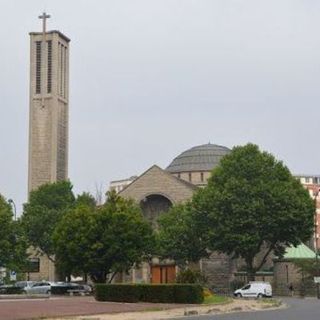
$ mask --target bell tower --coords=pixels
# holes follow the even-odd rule
[[[42,20],[42,32],[30,32],[30,99],[29,122],[29,153],[28,176],[28,193],[43,184],[60,180],[66,180],[68,177],[68,131],[69,97],[69,45],[70,39],[57,30],[47,31],[46,26],[47,19],[51,17],[44,12],[44,13],[38,17]]]

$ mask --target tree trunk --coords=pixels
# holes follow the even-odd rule
[[[114,272],[111,277],[109,281],[108,282],[108,283],[112,283],[112,281],[116,275],[117,273],[118,272]]]
[[[106,283],[106,274],[107,276],[106,272],[102,271],[97,272],[93,273],[92,272],[91,277],[94,283]]]
[[[248,282],[253,281],[255,281],[255,273],[256,273],[254,268],[253,265],[253,260],[252,258],[248,258],[249,259],[246,259],[247,275],[247,280]]]

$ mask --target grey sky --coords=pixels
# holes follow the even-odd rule
[[[95,192],[95,184],[102,184],[106,190],[109,181],[141,173],[155,163],[165,168],[176,155],[192,146],[210,142],[230,147],[248,142],[254,142],[284,161],[294,173],[319,173],[320,153],[318,144],[320,104],[320,0],[86,0],[54,0],[50,1],[30,0],[0,0],[0,100],[1,111],[0,142],[0,193],[15,200],[21,212],[21,202],[26,201],[27,181],[29,46],[28,31],[41,31],[41,22],[36,18],[45,8],[52,17],[48,23],[48,29],[58,29],[71,38],[70,64],[70,145],[69,174],[77,193],[84,191]]]

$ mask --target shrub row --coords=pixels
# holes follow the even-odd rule
[[[22,294],[22,288],[12,286],[8,287],[10,286],[6,287],[4,287],[0,288],[0,294]]]
[[[198,304],[203,302],[203,290],[201,285],[195,284],[143,284],[96,284],[94,290],[94,296],[97,301],[131,302],[140,302],[167,303],[183,303]]]

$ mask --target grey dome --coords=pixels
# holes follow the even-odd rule
[[[166,170],[172,173],[186,172],[201,171],[210,171],[218,165],[222,157],[230,153],[231,151],[229,148],[209,143],[209,144],[202,145],[194,147],[183,152],[173,160]]]

